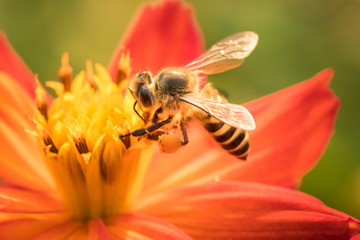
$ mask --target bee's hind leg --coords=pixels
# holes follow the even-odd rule
[[[182,145],[185,145],[189,142],[187,133],[186,129],[185,122],[181,122],[180,125],[181,130],[183,137]]]
[[[147,139],[155,141],[158,141],[160,137],[164,135],[168,135],[168,132],[162,131],[163,130],[158,130],[147,134]]]
[[[183,140],[182,140],[175,134],[170,134],[162,135],[159,139],[159,145],[162,152],[167,153],[173,153],[180,149],[181,147],[185,145],[189,142],[185,125],[185,121],[181,121],[179,125],[180,128],[183,136]]]

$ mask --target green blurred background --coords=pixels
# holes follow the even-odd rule
[[[318,0],[314,1],[294,0],[255,0],[251,1],[239,0],[194,0],[189,2],[193,5],[198,20],[204,34],[207,46],[236,32],[249,30],[257,32],[260,37],[259,45],[242,67],[210,78],[218,88],[226,92],[231,102],[240,103],[265,95],[308,78],[326,67],[334,67],[336,76],[331,86],[342,100],[342,105],[336,125],[336,131],[325,154],[319,164],[303,179],[302,190],[317,197],[330,206],[360,219],[360,147],[359,143],[360,133],[360,109],[360,0]],[[124,32],[136,9],[142,1],[102,1],[68,0],[58,1],[36,0],[28,1],[0,0],[0,28],[6,32],[12,44],[34,73],[38,73],[41,81],[57,79],[56,73],[60,64],[60,56],[65,51],[70,52],[70,61],[76,72],[84,68],[87,59],[107,65],[115,47]]]

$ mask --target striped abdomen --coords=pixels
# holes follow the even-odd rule
[[[211,119],[203,121],[204,126],[211,134],[218,143],[226,150],[231,154],[242,160],[246,160],[248,154],[249,148],[248,133],[242,129],[238,128],[232,127],[216,119],[212,118]]]

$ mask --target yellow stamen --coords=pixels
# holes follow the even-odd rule
[[[62,55],[61,62],[61,66],[58,72],[58,76],[60,77],[61,81],[63,84],[65,92],[71,91],[70,90],[71,84],[72,68],[69,64],[69,56],[67,52],[66,52]]]
[[[130,66],[130,56],[129,51],[126,51],[126,53],[121,55],[121,56],[118,62],[118,69],[116,79],[116,84],[119,84],[123,82],[124,80],[129,78],[131,69]]]
[[[44,152],[45,160],[56,182],[64,202],[71,211],[73,219],[85,221],[96,218],[105,218],[118,213],[126,211],[139,193],[145,173],[154,150],[154,144],[149,141],[132,137],[120,140],[118,136],[143,126],[143,122],[133,111],[134,100],[127,88],[130,72],[128,61],[129,57],[128,52],[122,59],[119,67],[125,74],[121,84],[117,84],[112,81],[107,69],[96,63],[94,73],[90,61],[87,62],[87,70],[79,73],[71,82],[71,68],[68,64],[68,54],[63,54],[62,65],[59,71],[62,82],[61,86],[55,82],[48,82],[47,86],[52,87],[58,95],[49,107],[47,121],[44,121],[43,114],[35,114],[35,120],[38,126],[37,136]],[[43,89],[39,88],[36,94],[39,101],[44,99]]]
[[[36,100],[37,108],[47,122],[48,118],[48,112],[47,97],[46,92],[39,82],[37,75],[35,75],[35,81],[37,85],[37,87],[35,91],[36,96]]]
[[[88,81],[91,87],[94,88],[95,88],[96,84],[95,83],[94,77],[94,73],[91,61],[89,60],[87,60],[86,63],[86,81]]]
[[[49,152],[56,154],[58,153],[58,150],[52,140],[47,131],[44,128],[43,133],[43,140],[46,146],[49,147]]]

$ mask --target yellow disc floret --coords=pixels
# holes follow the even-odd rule
[[[143,122],[133,111],[134,98],[127,89],[129,80],[129,58],[128,53],[119,62],[119,71],[121,75],[117,81],[113,82],[106,68],[96,63],[94,72],[91,62],[86,62],[87,70],[79,73],[73,80],[71,79],[72,69],[69,64],[68,55],[64,54],[62,60],[62,65],[58,73],[62,82],[47,81],[46,85],[54,90],[57,96],[50,105],[45,91],[39,83],[36,91],[37,107],[35,118],[37,125],[37,136],[48,167],[54,178],[61,193],[61,198],[70,210],[73,219],[86,220],[97,218],[105,218],[117,213],[126,211],[140,190],[142,181],[154,149],[154,145],[147,141],[127,138],[119,139],[119,135],[127,134],[130,129],[142,128]]]

